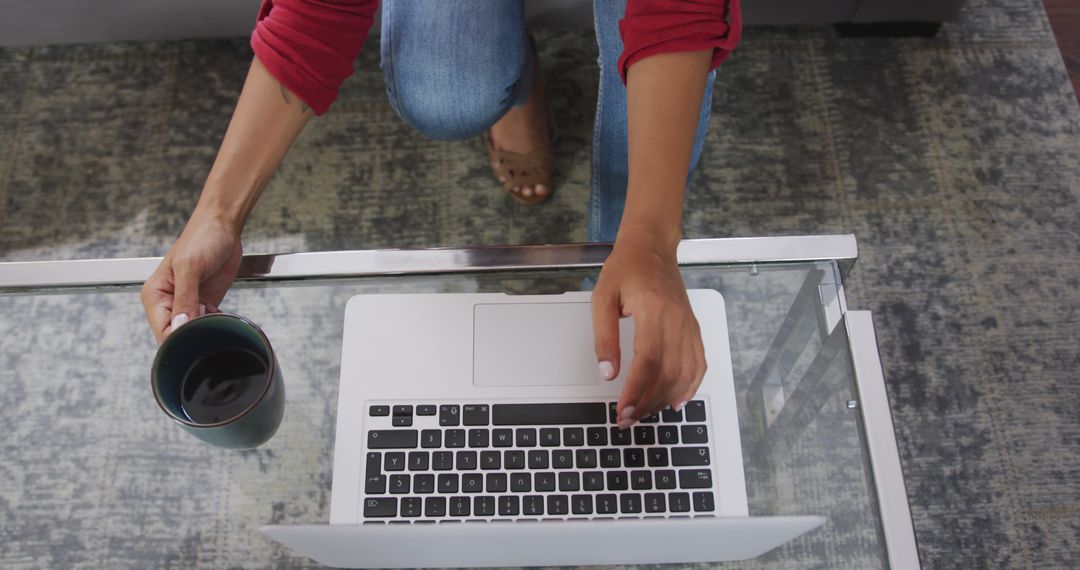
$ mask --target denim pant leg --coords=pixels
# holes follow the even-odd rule
[[[441,140],[462,139],[478,135],[497,121],[513,106],[526,103],[531,89],[533,57],[526,33],[522,0],[508,1],[461,2],[457,0],[382,0],[381,63],[391,106],[405,122],[426,136]]]
[[[618,61],[624,49],[617,24],[625,12],[626,0],[594,0],[595,27],[600,56],[599,60],[600,72],[598,101],[594,126],[590,190],[588,240],[596,242],[614,242],[624,210],[628,178],[627,93],[618,70]],[[689,172],[693,172],[698,163],[708,127],[711,108],[712,88],[715,77],[715,70],[708,77],[696,132]]]

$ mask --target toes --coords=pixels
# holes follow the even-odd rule
[[[547,195],[548,191],[548,189],[543,185],[537,185],[535,188],[535,192],[537,196],[543,196]]]
[[[522,190],[522,194],[527,197],[531,197],[533,194],[533,189],[530,187],[524,187]]]

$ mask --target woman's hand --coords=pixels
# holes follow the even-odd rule
[[[633,316],[635,328],[633,343],[634,354],[617,407],[619,426],[625,429],[639,419],[657,413],[668,405],[680,410],[697,390],[707,369],[699,325],[692,311],[683,281],[678,269],[674,246],[662,245],[647,237],[621,234],[602,270],[592,298],[595,349],[602,375],[609,380],[618,376],[620,363],[619,318]]]
[[[239,227],[222,219],[203,215],[196,209],[180,237],[142,288],[141,298],[151,328],[159,344],[176,327],[208,311],[214,313],[234,280],[242,257],[242,250]]]

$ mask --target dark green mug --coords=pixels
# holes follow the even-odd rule
[[[273,436],[282,421],[285,401],[285,389],[279,366],[270,343],[263,331],[246,317],[226,313],[210,313],[193,319],[170,333],[158,348],[151,372],[152,390],[160,408],[186,431],[198,439],[215,446],[231,449],[251,449],[263,444]]]

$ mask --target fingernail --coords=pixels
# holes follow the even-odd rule
[[[680,411],[684,408],[688,401],[684,400],[680,402],[674,407],[675,412],[676,411]]]
[[[200,304],[198,307],[198,316],[202,316],[206,314],[207,310],[207,308],[205,304]]]
[[[171,327],[173,331],[184,324],[189,321],[189,316],[185,313],[174,315],[171,322]]]
[[[629,418],[623,418],[618,421],[617,425],[618,425],[619,429],[628,429],[633,426],[636,420]]]
[[[605,360],[599,362],[599,366],[600,372],[602,376],[605,380],[612,380],[614,377],[614,368],[612,362]]]
[[[624,407],[618,418],[621,420],[628,419],[633,419],[633,415],[636,410],[635,406],[631,405]]]

